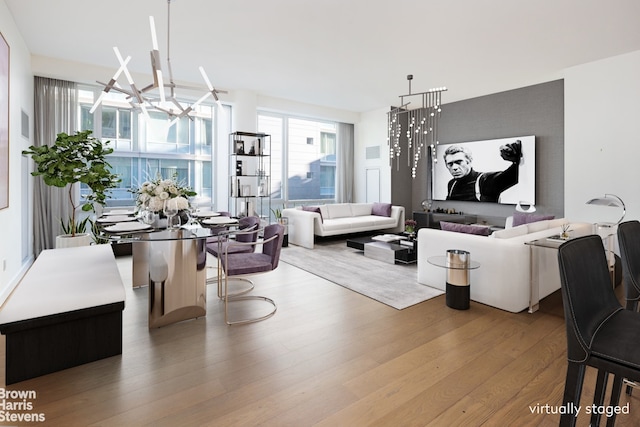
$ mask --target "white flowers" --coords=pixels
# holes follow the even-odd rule
[[[165,201],[169,199],[175,199],[179,210],[189,209],[188,197],[197,195],[196,193],[188,187],[182,185],[174,179],[163,179],[159,177],[151,181],[145,181],[137,191],[137,204],[139,209],[147,208],[154,212],[161,212],[164,206]]]

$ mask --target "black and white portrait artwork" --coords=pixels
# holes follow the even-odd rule
[[[507,204],[517,204],[520,200],[535,204],[535,136],[522,136],[491,140],[464,142],[452,144],[441,144],[437,146],[433,195],[434,200],[447,200],[489,202]]]

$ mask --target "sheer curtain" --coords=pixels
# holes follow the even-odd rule
[[[353,124],[339,123],[337,128],[336,167],[336,203],[348,203],[353,202],[354,170],[354,128]]]
[[[63,132],[70,134],[76,132],[77,102],[76,83],[35,76],[34,82],[34,146],[52,145],[55,141],[57,134]],[[54,248],[56,235],[60,234],[60,219],[69,217],[71,213],[66,189],[47,186],[41,177],[36,177],[34,184],[34,253],[37,257],[42,250]]]

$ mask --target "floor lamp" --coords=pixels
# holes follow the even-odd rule
[[[623,221],[626,213],[626,206],[621,198],[612,194],[606,194],[602,197],[598,197],[588,200],[585,204],[592,205],[610,207],[622,209],[622,213],[617,222],[613,223],[609,222],[595,223],[596,232],[603,240],[605,244],[607,253],[607,258],[613,286],[615,286],[615,260],[613,246],[613,238],[616,232],[615,227]]]

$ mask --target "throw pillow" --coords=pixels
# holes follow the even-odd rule
[[[392,205],[389,203],[382,203],[377,202],[373,203],[371,214],[374,215],[388,217],[392,216],[391,215]]]
[[[315,212],[319,214],[320,216],[321,223],[323,223],[323,217],[320,208],[316,206],[302,206],[302,210],[304,211]]]
[[[520,225],[540,221],[553,219],[556,217],[553,215],[544,215],[529,213],[515,212],[513,216],[513,227]]]
[[[491,233],[491,229],[486,226],[472,225],[455,223],[444,221],[440,221],[440,226],[442,230],[447,231],[459,232],[469,234],[473,234],[478,235],[487,236]]]

